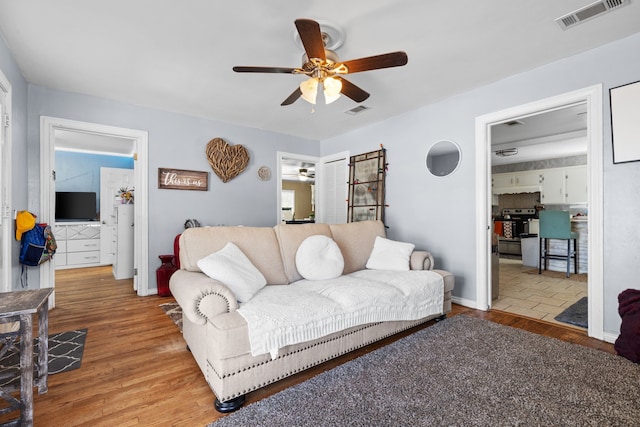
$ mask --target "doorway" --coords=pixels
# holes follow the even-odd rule
[[[347,223],[348,174],[348,164],[350,153],[345,151],[321,157],[282,152],[277,152],[277,203],[276,224],[281,223],[283,218],[282,201],[283,180],[285,173],[290,177],[294,175],[301,175],[300,169],[308,169],[303,173],[308,176],[312,164],[314,178],[313,197],[314,221],[329,224]]]
[[[491,305],[493,309],[564,325],[586,328],[587,274],[588,234],[586,228],[588,215],[587,166],[587,105],[582,102],[577,104],[516,118],[491,126],[492,212],[494,236],[492,272],[492,285]],[[572,216],[572,229],[578,232],[578,272],[573,269],[569,278],[565,277],[566,263],[553,259],[542,274],[538,274],[539,253],[538,214],[541,210],[568,211]],[[553,252],[560,250],[554,246]]]
[[[143,296],[149,295],[148,264],[148,161],[147,132],[143,131],[42,116],[41,121],[41,187],[40,214],[43,221],[54,223],[55,192],[55,148],[57,135],[61,132],[76,135],[93,136],[108,140],[115,144],[127,144],[133,146],[134,166],[134,183],[137,197],[134,206],[135,229],[134,234],[134,273],[133,285],[138,295]],[[40,271],[40,288],[55,287],[55,271],[53,263],[42,264]],[[50,302],[52,306],[56,303],[54,298]]]
[[[316,172],[317,168],[316,164],[318,159],[314,157],[284,153],[280,153],[279,160],[278,177],[280,189],[279,193],[280,197],[278,204],[279,212],[278,223],[285,223],[294,224],[315,222],[316,202]]]
[[[476,300],[478,309],[487,310],[491,308],[491,286],[492,268],[491,261],[492,225],[491,208],[492,204],[491,177],[491,126],[515,119],[584,102],[587,107],[587,158],[589,219],[588,224],[588,245],[589,249],[588,260],[588,335],[602,340],[604,335],[603,304],[603,262],[602,241],[603,227],[602,223],[603,209],[602,182],[603,178],[602,117],[602,84],[590,87],[539,101],[481,116],[476,119],[476,209],[478,213],[476,227],[477,232],[476,263]]]

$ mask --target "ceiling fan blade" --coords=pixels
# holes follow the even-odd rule
[[[281,103],[281,106],[291,105],[292,104],[300,97],[301,97],[302,93],[301,89],[299,87]]]
[[[341,93],[346,96],[358,103],[362,102],[368,98],[370,94],[347,80],[339,76],[334,76],[334,78],[340,79],[342,83]]]
[[[273,67],[269,67],[247,66],[234,66],[232,71],[238,72],[261,73],[285,73],[292,74],[297,68]]]
[[[317,58],[324,61],[326,59],[325,54],[325,49],[319,23],[313,20],[307,19],[295,19],[295,24],[306,52],[308,59]]]
[[[346,66],[349,74],[354,73],[371,70],[407,65],[408,59],[406,52],[399,51],[390,53],[367,57],[343,62],[342,65]]]

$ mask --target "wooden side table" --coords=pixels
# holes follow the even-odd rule
[[[33,387],[37,385],[39,394],[47,393],[48,389],[48,299],[53,290],[52,288],[0,293],[0,323],[19,322],[21,328],[16,333],[3,333],[4,344],[11,347],[15,338],[20,337],[20,400],[14,398],[10,393],[16,390],[10,387],[0,388],[0,397],[9,403],[6,413],[20,408],[20,418],[2,425],[10,425],[33,426]],[[33,316],[38,313],[38,331],[39,349],[37,361],[37,377],[34,382],[33,333]]]

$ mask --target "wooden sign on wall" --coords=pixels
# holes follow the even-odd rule
[[[192,190],[204,191],[208,191],[208,172],[202,171],[195,171],[164,168],[158,168],[158,189],[165,189]]]

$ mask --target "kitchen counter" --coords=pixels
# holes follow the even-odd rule
[[[588,273],[588,216],[576,216],[571,219],[571,230],[578,233],[577,245],[578,263],[578,273]],[[566,242],[561,240],[557,240],[549,239],[549,248],[551,253],[566,253]],[[566,262],[562,260],[549,259],[548,264],[548,269],[554,271],[566,271]],[[530,233],[539,233],[539,220],[535,219],[530,221],[529,229]]]
[[[578,273],[588,273],[588,221],[587,217],[575,217],[571,219],[571,231],[578,233],[577,245],[578,267]],[[566,242],[559,240],[550,240],[550,249],[552,253],[566,253]],[[566,271],[566,262],[562,260],[549,260],[549,270],[558,271]]]

